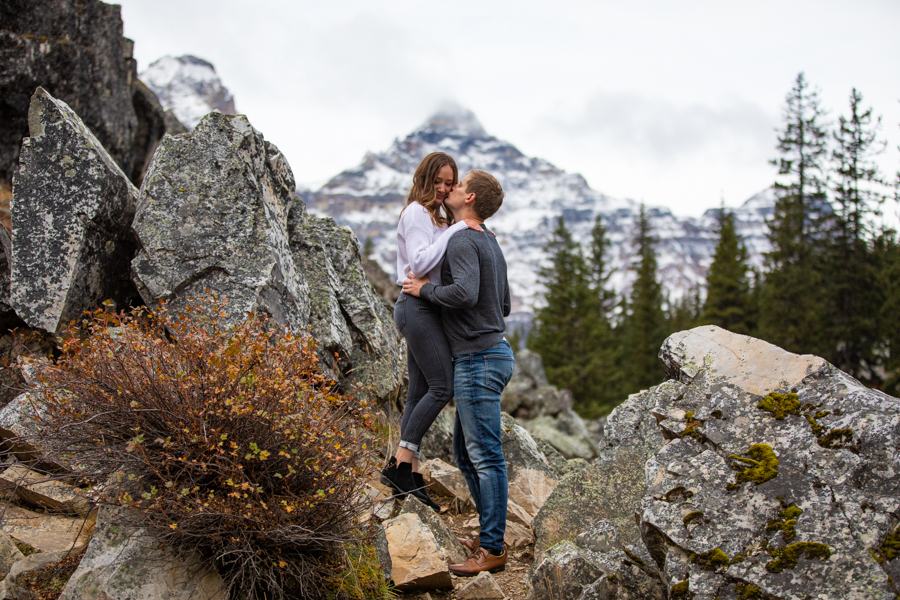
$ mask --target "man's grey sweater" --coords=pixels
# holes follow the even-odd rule
[[[494,235],[469,229],[463,229],[453,235],[449,242],[441,272],[442,285],[426,284],[421,287],[419,296],[442,307],[442,321],[453,356],[485,351],[498,343],[504,338],[506,328],[504,318],[509,315],[511,307],[510,292],[507,279],[507,264]]]

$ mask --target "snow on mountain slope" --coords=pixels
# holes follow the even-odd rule
[[[317,191],[300,192],[312,212],[333,217],[338,223],[350,227],[362,241],[371,237],[375,248],[375,257],[385,270],[393,274],[396,249],[395,226],[416,166],[424,156],[433,151],[445,151],[456,159],[462,175],[472,168],[484,169],[497,177],[507,194],[503,206],[489,223],[497,235],[508,262],[515,321],[528,321],[543,294],[537,271],[547,258],[542,248],[558,217],[562,216],[576,240],[586,245],[595,216],[601,215],[610,234],[611,283],[619,294],[627,292],[635,276],[631,266],[636,258],[631,237],[640,205],[632,200],[613,198],[590,188],[582,175],[567,173],[543,159],[524,156],[514,145],[487,134],[472,112],[458,107],[448,107],[431,117],[422,126],[381,153],[367,153],[360,165],[341,172]],[[663,288],[672,300],[680,298],[686,291],[703,282],[715,245],[714,225],[718,209],[710,209],[700,218],[682,218],[663,207],[646,207],[658,241],[658,263]],[[765,190],[734,211],[738,228],[749,248],[753,263],[758,264],[769,243],[765,237],[765,218],[771,214],[775,198],[770,190]]]
[[[186,55],[179,57],[165,56],[155,61],[146,69],[140,73],[139,78],[155,93],[166,110],[171,109],[180,122],[192,130],[207,113],[216,110],[226,114],[236,114],[233,97],[223,85],[212,64],[194,56]]]

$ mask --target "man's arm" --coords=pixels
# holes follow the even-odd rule
[[[502,309],[504,317],[509,317],[511,310],[511,297],[508,279],[505,283],[505,291]]]
[[[435,285],[429,283],[421,286],[420,296],[433,303],[453,308],[471,308],[477,303],[480,287],[480,260],[477,249],[472,241],[454,236],[449,245],[447,254],[445,258],[449,263],[453,278],[453,283],[449,285]]]

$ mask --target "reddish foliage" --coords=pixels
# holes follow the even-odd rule
[[[148,527],[162,542],[186,553],[198,550],[215,563],[226,580],[231,596],[316,597],[323,594],[323,563],[338,544],[357,538],[355,523],[366,502],[362,489],[373,467],[368,458],[374,423],[366,402],[335,392],[334,383],[321,373],[313,341],[252,315],[233,329],[220,325],[224,301],[205,297],[194,302],[183,316],[169,314],[164,304],[152,312],[140,308],[129,314],[109,314],[100,310],[66,335],[58,362],[40,368],[39,411],[43,418],[39,441],[58,462],[76,466],[78,474],[101,485],[103,500],[130,507],[138,525]]]

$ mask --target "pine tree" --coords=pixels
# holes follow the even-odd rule
[[[873,158],[884,151],[885,144],[880,143],[877,136],[881,118],[873,120],[872,109],[862,109],[862,95],[854,88],[850,97],[850,115],[839,117],[839,126],[834,135],[835,147],[832,153],[835,213],[829,238],[827,262],[830,301],[826,304],[830,311],[827,321],[827,348],[832,351],[826,357],[839,368],[858,378],[873,382],[873,368],[878,361],[877,344],[879,337],[879,311],[883,302],[878,270],[872,255],[873,234],[870,217],[880,215],[879,207],[887,197],[883,191],[886,185]]]
[[[596,367],[595,352],[601,342],[599,338],[601,313],[598,297],[591,285],[592,269],[585,259],[581,247],[574,241],[561,216],[545,248],[551,263],[539,272],[546,289],[544,300],[546,304],[535,313],[535,324],[528,341],[528,347],[541,355],[548,379],[554,386],[571,389],[577,411],[584,413],[597,412],[597,394],[602,384]]]
[[[703,304],[699,285],[695,285],[685,291],[684,295],[676,302],[666,302],[669,306],[666,322],[666,330],[668,334],[691,329],[701,324],[702,320],[702,308]]]
[[[717,216],[717,229],[718,241],[707,277],[707,296],[702,310],[704,323],[716,325],[733,332],[750,335],[753,331],[750,282],[748,276],[748,251],[736,232],[734,214],[726,210],[723,205]]]
[[[649,220],[643,204],[639,213],[633,242],[637,252],[638,259],[634,267],[637,277],[632,287],[627,308],[627,313],[622,324],[624,345],[623,354],[626,379],[626,392],[631,393],[659,383],[664,379],[664,371],[658,357],[658,351],[665,338],[665,315],[663,311],[661,286],[657,280],[657,263],[654,238]]]
[[[608,267],[607,259],[610,243],[607,237],[608,231],[605,226],[600,215],[598,213],[591,230],[591,238],[590,257],[592,272],[592,284],[598,293],[603,316],[608,321],[612,315],[615,298],[615,294],[609,286],[611,272]]]
[[[823,232],[830,212],[825,191],[826,187],[823,167],[827,152],[826,131],[822,123],[824,113],[820,107],[817,93],[810,90],[801,72],[786,99],[787,103],[784,113],[785,128],[778,138],[779,159],[773,161],[783,179],[776,182],[777,199],[773,218],[769,223],[769,238],[772,248],[766,256],[767,271],[760,313],[760,336],[790,351],[823,353],[824,345],[820,336],[823,311],[823,260],[819,250],[825,236]]]
[[[875,263],[879,266],[879,278],[884,300],[880,312],[880,318],[882,366],[885,377],[881,388],[888,393],[900,398],[900,239],[895,231],[887,230],[880,234],[874,244]]]

